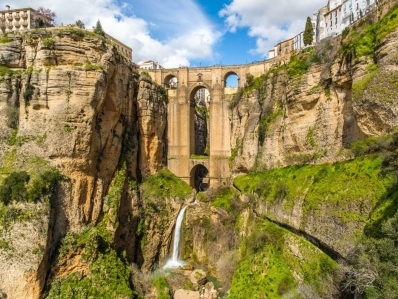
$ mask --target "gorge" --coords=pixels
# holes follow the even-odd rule
[[[91,32],[72,27],[39,29],[3,37],[0,44],[0,298],[148,298],[152,299],[215,298],[396,298],[397,219],[398,73],[398,9],[394,1],[379,1],[378,20],[365,19],[340,36],[326,40],[291,57],[289,61],[273,61],[256,65],[153,71],[140,71],[120,54],[110,41]],[[205,87],[210,91],[210,101],[197,109],[192,101],[195,92]],[[222,82],[232,71],[240,77],[239,90],[229,90]],[[173,262],[184,260],[185,264],[158,274],[171,255]],[[195,130],[195,113],[200,113],[210,124]],[[209,141],[208,146],[195,147],[195,132]],[[171,76],[178,78],[178,87],[162,86]]]

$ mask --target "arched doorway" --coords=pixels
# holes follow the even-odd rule
[[[190,151],[191,155],[202,156],[208,156],[210,151],[209,146],[210,142],[209,137],[209,124],[210,92],[206,87],[202,86],[198,86],[193,89],[191,93],[190,100]]]
[[[176,77],[177,76],[171,75],[167,75],[169,76],[166,76],[163,82],[164,87],[168,89],[176,89],[178,85],[178,81]]]
[[[204,166],[200,164],[199,164],[192,168],[190,175],[190,181],[191,187],[196,188],[194,189],[198,192],[206,191],[209,188],[210,182],[208,169]]]

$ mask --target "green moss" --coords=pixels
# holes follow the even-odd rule
[[[191,194],[192,190],[190,186],[172,173],[166,168],[162,168],[157,174],[147,177],[142,183],[141,188],[143,195],[147,198],[154,197],[158,198],[173,197],[178,197],[182,199]]]

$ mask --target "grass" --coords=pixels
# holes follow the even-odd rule
[[[233,202],[236,198],[238,194],[234,188],[228,187],[226,188],[221,188],[216,192],[214,200],[213,199],[212,206],[213,206],[217,208],[221,208],[229,212],[232,212],[234,208],[233,203]]]
[[[148,198],[150,197],[163,198],[167,197],[169,198],[174,197],[178,197],[182,199],[191,194],[192,188],[186,183],[172,173],[166,168],[162,168],[157,174],[147,177],[142,183],[141,188],[143,195]]]
[[[377,156],[358,157],[355,160],[330,164],[316,165],[294,166],[241,176],[236,177],[233,184],[240,190],[245,193],[250,193],[255,192],[261,197],[261,201],[273,203],[279,199],[280,191],[280,182],[284,182],[287,189],[284,198],[285,208],[293,207],[295,202],[300,198],[304,198],[303,207],[305,213],[319,209],[325,204],[336,206],[336,209],[330,212],[345,223],[352,221],[367,222],[367,213],[360,213],[358,209],[353,209],[349,207],[353,205],[374,207],[385,195],[392,182],[391,176],[382,176],[380,172],[381,162],[381,158]]]

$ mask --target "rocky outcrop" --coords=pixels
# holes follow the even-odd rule
[[[339,39],[323,41],[329,45],[317,45],[329,49],[324,56],[329,56],[330,62],[312,65],[306,73],[294,74],[290,67],[284,64],[264,76],[260,89],[248,88],[231,103],[231,144],[233,156],[232,169],[235,173],[245,172],[254,168],[258,169],[273,168],[290,164],[326,161],[334,161],[348,157],[345,151],[351,143],[360,139],[389,132],[398,125],[396,90],[394,84],[397,70],[395,66],[397,61],[396,44],[398,30],[388,36],[376,49],[376,66],[370,57],[364,57],[350,61],[338,56]]]
[[[36,298],[41,291],[49,264],[48,255],[54,250],[54,246],[67,231],[78,231],[86,224],[95,224],[103,214],[104,199],[121,158],[127,160],[130,177],[135,178],[155,173],[162,165],[165,153],[166,99],[159,88],[150,82],[140,82],[139,75],[132,65],[117,53],[117,49],[104,39],[85,31],[63,28],[44,31],[29,31],[20,35],[8,36],[14,41],[0,45],[0,53],[3,75],[0,81],[0,120],[0,157],[3,168],[26,167],[26,160],[42,160],[59,169],[68,179],[61,187],[55,200],[53,221],[44,225],[49,231],[47,238],[42,241],[34,239],[35,234],[31,232],[32,244],[50,241],[44,251],[45,255],[19,269],[18,275],[10,276],[6,272],[20,262],[10,259],[0,269],[1,291],[11,298]],[[23,287],[17,290],[13,287],[16,280]],[[30,274],[35,272],[39,279],[33,279]],[[13,242],[18,243],[22,239],[16,236]],[[40,239],[47,235],[40,234]]]

